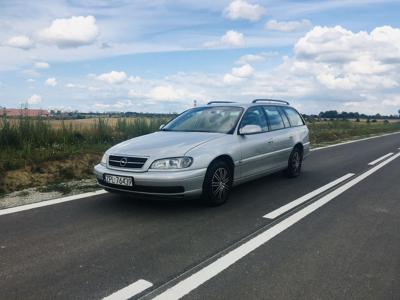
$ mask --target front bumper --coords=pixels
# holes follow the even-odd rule
[[[104,188],[123,192],[127,192],[145,196],[171,197],[174,198],[189,198],[201,196],[203,182],[207,168],[193,170],[171,171],[157,171],[135,172],[114,170],[99,164],[94,167],[94,175],[95,173],[99,185]],[[130,176],[134,178],[134,187],[126,187],[108,184],[104,180],[104,174],[126,176]]]

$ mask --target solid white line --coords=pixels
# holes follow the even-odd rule
[[[393,160],[400,156],[400,153],[395,155],[348,182],[316,201],[302,209],[270,228],[236,248],[187,278],[181,281],[154,298],[158,300],[164,300],[179,299],[192,291],[224,270],[251,252],[267,242],[308,215],[324,205],[350,188],[380,169]]]
[[[80,199],[99,195],[106,193],[108,193],[104,190],[98,190],[100,191],[91,192],[75,195],[65,197],[56,199],[39,202],[20,206],[4,209],[0,210],[0,216],[14,213],[32,209],[47,206],[61,203]]]
[[[328,148],[335,147],[339,146],[353,143],[367,140],[374,139],[387,136],[398,134],[400,134],[400,130],[399,132],[396,132],[379,135],[370,137],[353,140],[348,141],[330,145],[324,146],[319,147],[310,149],[310,151],[316,151]]]
[[[348,174],[343,176],[317,189],[281,207],[263,216],[264,218],[273,219],[279,216],[297,206],[305,202],[326,191],[342,182],[355,175],[356,174],[350,173]]]
[[[390,156],[394,154],[392,153],[393,152],[389,153],[367,164],[370,165],[374,165]]]
[[[145,280],[141,279],[134,283],[102,299],[105,300],[123,300],[128,299],[142,292],[152,286],[153,286],[153,284]]]

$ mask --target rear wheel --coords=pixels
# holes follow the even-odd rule
[[[286,170],[286,175],[290,178],[298,177],[300,175],[302,166],[303,156],[301,149],[299,147],[295,147],[292,151],[289,158],[288,162],[288,166]]]
[[[209,167],[206,173],[203,185],[203,199],[213,206],[217,206],[225,203],[229,196],[232,186],[233,177],[233,173],[231,169],[227,163],[221,160],[212,163]]]

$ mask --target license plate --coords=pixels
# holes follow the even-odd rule
[[[116,185],[127,186],[133,186],[133,178],[131,177],[122,176],[112,175],[107,175],[106,173],[105,177],[105,181],[110,184]]]

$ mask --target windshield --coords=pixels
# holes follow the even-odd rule
[[[219,106],[217,107],[201,107],[188,110],[177,117],[165,126],[162,130],[165,131],[177,131],[200,132],[209,132],[228,133],[232,132],[239,118],[242,113],[243,109],[239,107],[233,107],[227,106],[225,107]]]

